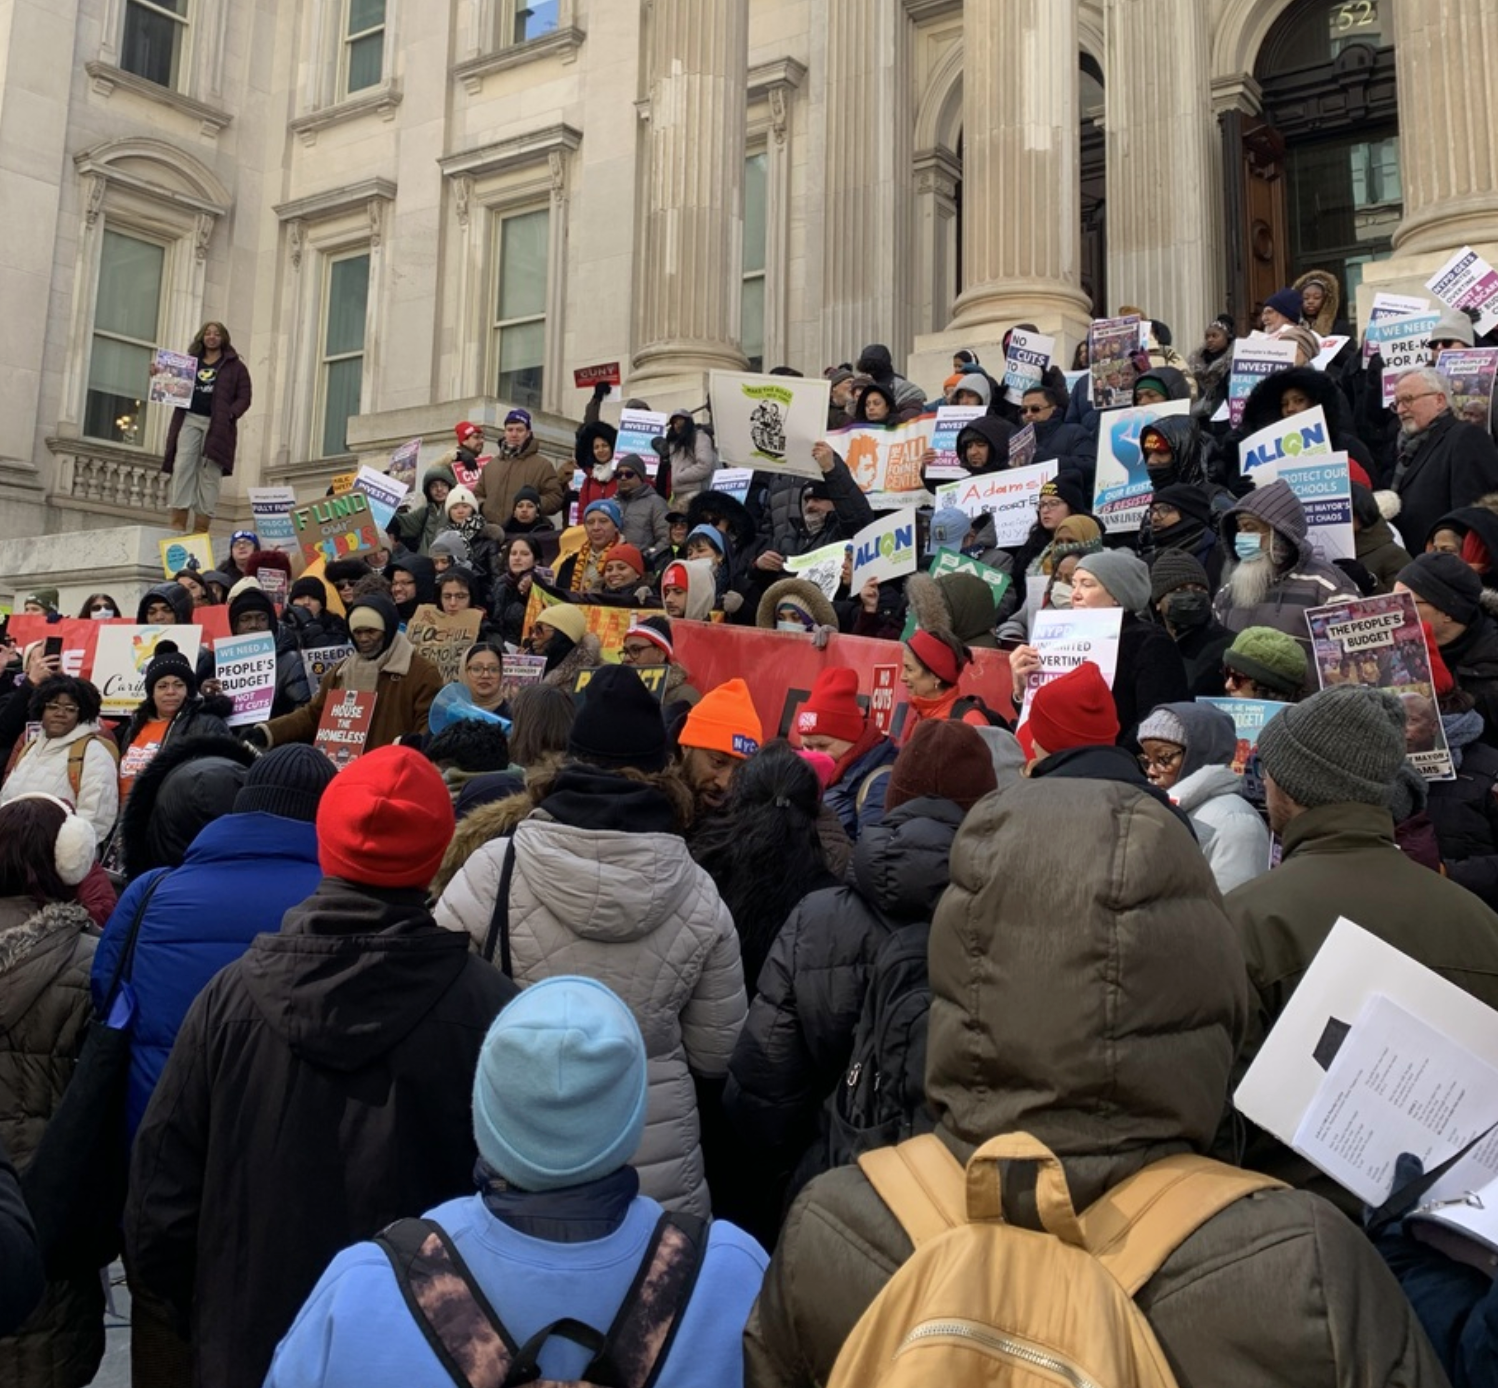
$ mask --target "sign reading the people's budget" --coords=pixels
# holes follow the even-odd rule
[[[1185,399],[1103,412],[1099,421],[1096,478],[1093,512],[1107,532],[1138,531],[1154,490],[1139,446],[1142,428],[1160,418],[1189,413],[1190,401]]]
[[[817,478],[822,474],[810,450],[823,437],[827,420],[829,384],[825,378],[807,378],[743,373],[711,372],[709,394],[719,457],[726,464]]]
[[[983,406],[961,406],[943,405],[938,407],[930,445],[936,456],[935,461],[926,468],[927,479],[957,480],[967,475],[967,469],[962,466],[957,451],[957,441],[963,429],[986,412]]]
[[[929,504],[931,494],[925,490],[921,460],[931,443],[936,417],[933,411],[892,429],[881,426],[853,425],[828,433],[825,440],[843,459],[874,510],[885,510],[904,506]]]
[[[1476,348],[1472,349],[1448,349],[1439,353],[1435,367],[1451,381],[1452,391],[1449,402],[1452,413],[1460,420],[1487,430],[1490,424],[1495,381],[1498,376],[1498,348]]]
[[[1039,386],[1050,363],[1055,344],[1055,338],[1037,332],[1016,328],[1011,332],[1009,345],[1006,355],[1004,384],[1007,398],[1011,403],[1018,404],[1026,391]]]
[[[1295,366],[1296,346],[1294,342],[1261,335],[1255,335],[1234,341],[1228,396],[1229,422],[1236,429],[1240,424],[1247,399],[1258,382],[1268,375]]]
[[[1198,698],[1196,702],[1219,709],[1233,719],[1235,728],[1236,748],[1230,768],[1235,774],[1242,776],[1247,772],[1257,746],[1259,735],[1270,720],[1288,706],[1284,702],[1241,698]]]
[[[279,551],[291,555],[301,553],[290,513],[296,505],[295,490],[290,487],[249,488],[247,494],[251,508],[254,529],[263,549]]]
[[[788,574],[801,578],[815,585],[830,602],[839,588],[849,546],[841,541],[802,555],[785,558],[784,571]]]
[[[1426,282],[1426,286],[1446,304],[1459,310],[1470,309],[1477,312],[1477,333],[1486,334],[1498,325],[1498,272],[1468,245],[1456,253]]]
[[[1089,327],[1088,343],[1093,405],[1099,409],[1125,407],[1132,403],[1134,386],[1139,370],[1135,357],[1140,348],[1140,319],[1136,314],[1120,318],[1094,320]]]
[[[1114,683],[1123,613],[1122,609],[1041,609],[1032,618],[1031,641],[1040,656],[1040,668],[1027,677],[1019,723],[1028,721],[1035,693],[1044,685],[1087,662],[1095,663],[1110,690]]]
[[[214,646],[215,676],[225,696],[230,698],[234,706],[227,720],[230,727],[260,723],[269,718],[274,697],[277,672],[276,636],[271,631],[221,639]]]
[[[857,594],[868,580],[883,582],[914,572],[917,566],[916,517],[914,508],[908,508],[877,520],[857,533],[853,540],[854,554],[851,590]]]
[[[1006,547],[1023,544],[1036,520],[1036,505],[1043,484],[1054,478],[1059,468],[1058,460],[1053,459],[1038,464],[970,477],[963,481],[944,484],[936,489],[936,507],[955,507],[976,518],[988,513],[993,519],[996,547]]]
[[[145,671],[162,640],[171,640],[190,665],[195,667],[203,629],[196,625],[152,626],[109,623],[100,631],[94,653],[92,680],[100,692],[102,714],[108,717],[126,717],[133,714],[144,698]]]
[[[404,484],[384,475],[368,465],[362,465],[358,471],[354,488],[368,498],[370,511],[379,530],[384,533],[410,489]]]

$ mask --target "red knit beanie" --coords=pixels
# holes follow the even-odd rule
[[[987,745],[975,729],[959,721],[936,719],[921,720],[893,763],[886,792],[885,811],[919,797],[938,797],[952,802],[966,812],[985,795],[997,789],[996,773]]]
[[[1116,743],[1120,728],[1112,693],[1095,663],[1086,661],[1059,677],[1043,685],[1034,695],[1027,725],[1034,743],[1048,755],[1081,746],[1108,746]]]
[[[818,673],[807,699],[797,714],[797,734],[825,736],[856,744],[863,735],[866,727],[866,716],[857,701],[858,673],[849,667],[829,667]]]
[[[316,823],[322,872],[364,885],[388,888],[426,888],[437,872],[454,831],[455,821],[451,798],[443,779],[426,757],[410,748],[391,745],[364,754],[340,773],[320,798]]]

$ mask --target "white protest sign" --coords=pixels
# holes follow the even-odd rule
[[[215,676],[224,694],[232,700],[234,707],[227,720],[231,727],[263,722],[269,718],[274,696],[277,671],[276,637],[273,631],[219,639],[214,645]]]
[[[1378,341],[1370,335],[1374,327],[1387,319],[1404,317],[1428,312],[1432,306],[1430,300],[1420,296],[1400,295],[1380,292],[1375,294],[1372,301],[1363,349],[1363,362],[1367,362],[1378,349]]]
[[[295,489],[289,487],[248,488],[247,496],[251,506],[253,527],[263,549],[276,550],[291,555],[301,555],[301,547],[297,540],[290,513],[296,505]]]
[[[1442,301],[1453,308],[1475,310],[1478,315],[1476,329],[1479,334],[1486,334],[1498,325],[1498,272],[1468,245],[1456,253],[1426,282],[1426,286]]]
[[[1317,406],[1279,420],[1243,440],[1239,448],[1240,467],[1244,474],[1253,473],[1256,485],[1262,475],[1273,481],[1278,472],[1264,473],[1263,469],[1287,462],[1294,463],[1303,456],[1328,454],[1332,452],[1329,429],[1322,408]]]
[[[819,478],[822,472],[810,452],[826,431],[830,383],[825,379],[722,372],[710,373],[709,394],[719,456],[723,463],[775,472]]]
[[[1351,339],[1346,336],[1335,336],[1317,337],[1320,344],[1320,351],[1310,364],[1317,370],[1325,371],[1334,359]]]
[[[1325,562],[1356,558],[1356,543],[1353,525],[1348,456],[1345,452],[1331,452],[1294,461],[1266,464],[1255,472],[1256,485],[1263,486],[1277,478],[1286,482],[1302,504],[1307,523],[1307,537],[1312,547]]]
[[[869,579],[882,582],[914,572],[917,566],[916,525],[916,508],[906,508],[869,524],[854,537],[854,564],[850,589],[857,594]]]
[[[368,500],[371,513],[379,530],[383,533],[410,489],[407,485],[385,475],[368,465],[362,465],[358,470],[353,489],[363,493]]]
[[[742,503],[746,500],[749,488],[752,483],[753,469],[745,468],[719,468],[713,474],[708,484],[714,492],[729,494]]]
[[[653,480],[661,459],[654,447],[654,441],[665,436],[670,416],[660,412],[626,408],[621,411],[620,422],[615,443],[614,458],[616,464],[626,455],[633,454],[641,459],[649,475]]]
[[[1386,409],[1391,405],[1399,377],[1406,372],[1427,364],[1431,355],[1428,345],[1431,333],[1439,321],[1439,314],[1423,313],[1390,318],[1369,327],[1368,338],[1376,343],[1383,361],[1382,402]]]
[[[1040,385],[1051,360],[1055,345],[1054,337],[1017,328],[1012,331],[1006,355],[1004,383],[1007,399],[1017,405],[1026,391]]]
[[[921,461],[930,446],[936,417],[935,412],[928,412],[895,427],[859,424],[829,432],[825,440],[844,461],[859,488],[865,493],[871,507],[877,510],[893,510],[908,505],[930,504],[930,493],[926,490]]]
[[[1239,426],[1247,399],[1260,380],[1273,373],[1291,368],[1296,364],[1297,346],[1292,341],[1256,334],[1234,341],[1229,380],[1229,418],[1233,429]]]
[[[1034,695],[1042,686],[1087,662],[1096,664],[1110,690],[1115,677],[1123,612],[1121,608],[1099,609],[1073,609],[1040,609],[1032,617],[1031,642],[1039,653],[1041,667],[1027,678],[1019,721],[1021,725],[1028,720]]]
[[[829,601],[834,597],[840,585],[844,563],[847,557],[848,545],[842,541],[813,551],[807,554],[785,558],[783,572],[809,581],[819,588]]]
[[[144,698],[145,671],[161,641],[170,639],[194,669],[202,637],[202,627],[195,625],[156,626],[107,623],[99,630],[91,678],[100,692],[103,715],[115,717],[132,715]]]
[[[1000,548],[1023,544],[1035,522],[1037,502],[1042,485],[1055,477],[1059,469],[1059,460],[1052,459],[1029,467],[1009,469],[939,486],[936,493],[936,507],[957,507],[973,517],[989,514],[993,519],[996,546]]]
[[[1098,429],[1097,463],[1093,513],[1109,533],[1138,530],[1155,487],[1149,477],[1139,445],[1143,427],[1163,417],[1188,414],[1191,403],[1188,399],[1104,411],[1100,417]]]
[[[963,429],[975,419],[987,413],[983,406],[961,406],[943,405],[938,407],[930,445],[936,456],[936,461],[926,468],[927,480],[955,480],[967,475],[967,470],[962,466],[956,450],[957,440]]]

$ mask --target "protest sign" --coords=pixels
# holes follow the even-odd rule
[[[353,647],[348,642],[311,648],[305,648],[301,653],[304,668],[309,684],[315,692],[327,673],[353,653]]]
[[[886,664],[873,667],[871,688],[868,704],[868,715],[886,736],[890,735],[896,700],[896,695],[901,669],[898,665]]]
[[[914,572],[917,566],[916,515],[914,508],[907,508],[875,521],[858,532],[854,537],[853,571],[850,583],[851,592],[857,594],[868,580],[883,582]]]
[[[1320,351],[1310,364],[1317,370],[1325,371],[1351,339],[1347,336],[1339,336],[1318,337]]]
[[[59,661],[61,673],[98,682],[95,676],[94,665],[99,635],[105,629],[135,626],[131,619],[94,620],[86,618],[65,618],[57,622],[48,622],[45,616],[33,614],[16,614],[9,619],[8,631],[22,649],[31,642],[53,637],[60,638],[63,643]],[[193,613],[195,628],[211,643],[229,635],[227,606],[199,606]]]
[[[1035,522],[1037,502],[1042,485],[1056,476],[1059,466],[1058,460],[1053,459],[1038,464],[970,477],[966,480],[943,484],[936,489],[936,507],[957,507],[974,518],[988,513],[993,519],[996,547],[1006,547],[1023,544]]]
[[[1131,315],[1120,318],[1094,320],[1089,327],[1088,342],[1093,405],[1100,410],[1130,406],[1133,402],[1133,388],[1139,372],[1135,359],[1140,343],[1140,317]]]
[[[493,455],[485,454],[476,457],[471,465],[456,457],[451,462],[457,483],[472,490],[477,484],[484,468]]]
[[[277,568],[262,567],[255,570],[253,575],[266,597],[270,599],[279,618],[285,608],[289,587],[289,579],[285,572]]]
[[[822,475],[811,453],[812,447],[823,437],[828,413],[829,383],[824,377],[803,378],[742,373],[712,372],[709,379],[709,395],[720,460],[728,464],[816,478]]]
[[[956,552],[944,550],[936,555],[929,570],[931,577],[936,578],[948,573],[964,573],[978,578],[990,588],[996,609],[1011,585],[1011,575]]]
[[[144,682],[145,670],[162,639],[172,641],[190,664],[195,668],[203,629],[196,625],[159,626],[109,622],[96,624],[103,627],[97,637],[90,678],[100,692],[102,714],[107,717],[127,717],[135,712],[145,696]]]
[[[732,496],[741,503],[746,500],[753,476],[753,470],[746,468],[719,468],[711,477],[708,484],[714,492],[725,493]]]
[[[1027,424],[1010,437],[1009,446],[1008,463],[1010,470],[1022,469],[1034,463],[1038,442],[1034,424]]]
[[[962,464],[956,450],[957,440],[962,430],[975,419],[987,413],[983,406],[963,406],[941,405],[936,412],[930,446],[937,458],[926,469],[927,479],[957,480],[967,475],[967,470]]]
[[[1362,359],[1365,365],[1378,350],[1378,343],[1368,335],[1375,326],[1389,319],[1425,313],[1431,309],[1431,301],[1425,297],[1378,292],[1373,296],[1368,323],[1364,331],[1364,342],[1362,352]]]
[[[148,403],[163,404],[176,408],[187,408],[191,406],[196,382],[198,359],[192,356],[176,353],[159,348],[154,354],[149,370]]]
[[[1485,429],[1490,427],[1495,378],[1498,373],[1498,348],[1478,348],[1474,349],[1448,349],[1439,353],[1435,367],[1451,381],[1452,391],[1449,402],[1452,412],[1458,419]]]
[[[469,608],[457,613],[446,613],[428,603],[417,607],[407,624],[406,636],[419,654],[436,667],[444,684],[460,678],[464,653],[477,639],[483,616],[479,609]]]
[[[1295,366],[1296,344],[1291,341],[1255,334],[1233,342],[1229,380],[1228,415],[1231,426],[1236,429],[1241,423],[1244,407],[1255,385],[1266,376]]]
[[[1139,445],[1140,435],[1145,426],[1163,417],[1188,414],[1191,401],[1185,399],[1108,411],[1099,420],[1097,459],[1093,513],[1107,532],[1125,532],[1138,530],[1149,505],[1153,490]]]
[[[546,656],[523,653],[507,653],[501,656],[501,697],[507,702],[519,689],[542,682],[546,668]]]
[[[590,389],[601,382],[616,387],[621,384],[620,361],[615,361],[607,363],[574,368],[574,379],[575,389]]]
[[[353,489],[358,473],[356,471],[337,474],[330,478],[329,487],[333,496],[343,496]]]
[[[1235,752],[1231,767],[1234,773],[1245,778],[1243,793],[1256,804],[1262,802],[1263,788],[1255,755],[1260,734],[1269,721],[1288,706],[1284,703],[1276,701],[1225,697],[1215,698],[1198,697],[1197,703],[1217,708],[1228,715],[1234,722],[1236,741]]]
[[[930,495],[925,489],[921,460],[931,443],[936,418],[935,411],[894,427],[851,425],[826,433],[825,440],[843,459],[873,509],[882,510],[929,503]]]
[[[649,692],[659,701],[664,697],[670,671],[668,665],[631,667]],[[596,674],[604,667],[600,666],[578,671],[571,688],[579,704],[585,702],[588,688]]]
[[[1394,593],[1308,609],[1306,614],[1317,677],[1322,689],[1343,685],[1363,686],[1384,690],[1397,697],[1405,708],[1407,756],[1412,766],[1428,780],[1456,780],[1455,770],[1436,703],[1430,656],[1412,593]]]
[[[623,409],[621,415],[614,451],[615,464],[629,453],[640,457],[651,479],[655,476],[661,458],[653,446],[654,440],[664,438],[669,418],[666,413],[637,409]]]
[[[815,585],[830,602],[835,595],[840,585],[849,547],[845,542],[840,541],[802,555],[785,558],[784,571],[787,575],[799,577]]]
[[[339,771],[345,768],[363,752],[370,731],[376,698],[375,691],[333,690],[328,694],[314,739],[314,746],[325,754]]]
[[[1323,455],[1332,452],[1329,429],[1322,408],[1317,406],[1279,420],[1244,439],[1240,445],[1240,463],[1243,474],[1254,473],[1256,483],[1261,474],[1272,480],[1277,473],[1264,474],[1262,470],[1288,462],[1293,463],[1308,455]]]
[[[1455,309],[1471,309],[1477,312],[1476,331],[1484,335],[1498,325],[1498,272],[1467,245],[1457,252],[1426,282],[1426,286],[1444,303]]]
[[[354,488],[368,498],[370,512],[380,533],[386,531],[395,513],[411,488],[387,476],[368,465],[361,465],[357,473]]]
[[[290,487],[248,488],[247,495],[251,509],[253,527],[263,549],[275,551],[298,556],[301,552],[289,512],[296,506],[295,490]]]
[[[1020,328],[1012,329],[1006,355],[1004,383],[1007,399],[1017,405],[1025,392],[1040,385],[1051,360],[1055,345],[1054,337]]]
[[[385,473],[391,480],[404,484],[408,492],[415,484],[422,439],[417,437],[399,446],[390,454]]]
[[[1427,364],[1431,358],[1428,343],[1431,334],[1439,320],[1439,314],[1423,313],[1388,318],[1369,327],[1367,337],[1375,344],[1383,362],[1382,401],[1385,408],[1391,408],[1399,377],[1409,371]]]
[[[1356,558],[1356,541],[1353,523],[1348,456],[1345,452],[1332,452],[1298,460],[1265,465],[1254,473],[1258,487],[1278,478],[1286,482],[1301,503],[1306,517],[1308,543],[1324,562]]]
[[[343,495],[325,498],[308,505],[295,508],[291,513],[294,530],[305,561],[309,564],[320,558],[329,563],[380,547],[380,533],[375,524],[368,498],[363,492],[351,490]]]
[[[1021,724],[1028,720],[1035,693],[1044,685],[1088,661],[1096,665],[1111,690],[1115,678],[1123,611],[1118,608],[1106,609],[1040,609],[1032,618],[1030,641],[1040,655],[1040,669],[1028,676],[1019,720]]]
[[[259,723],[268,720],[274,697],[277,672],[276,636],[273,631],[226,638],[216,643],[214,648],[215,676],[224,694],[232,700],[234,707],[227,720],[230,727]]]
[[[183,569],[190,569],[206,572],[214,567],[211,537],[206,531],[194,534],[177,536],[158,542],[164,576],[170,578]]]
[[[598,637],[604,660],[617,663],[627,628],[635,618],[661,614],[659,609],[643,610],[596,603],[575,604],[583,614],[587,631]],[[528,636],[536,620],[545,620],[545,608],[566,600],[545,593],[539,584],[533,584],[522,628],[522,636]]]

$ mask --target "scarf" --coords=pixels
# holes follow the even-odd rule
[[[569,590],[576,593],[591,592],[601,586],[601,556],[595,556],[590,542],[584,541],[582,547],[576,552]]]
[[[461,535],[470,546],[470,551],[477,542],[485,538],[485,522],[481,513],[477,512],[461,522],[448,521],[448,529]]]
[[[629,1165],[596,1180],[552,1191],[525,1192],[511,1186],[481,1158],[476,1163],[474,1175],[476,1186],[487,1211],[500,1221],[526,1236],[558,1243],[592,1242],[614,1233],[621,1226],[639,1192],[639,1177]]]
[[[1478,710],[1472,709],[1460,714],[1440,716],[1454,766],[1458,770],[1461,766],[1465,747],[1478,740],[1484,729],[1483,717]]]
[[[411,659],[415,649],[403,633],[396,632],[389,646],[375,659],[366,659],[356,652],[345,659],[339,669],[336,687],[357,692],[378,692],[380,678],[387,673],[393,677],[402,677],[409,673]]]

